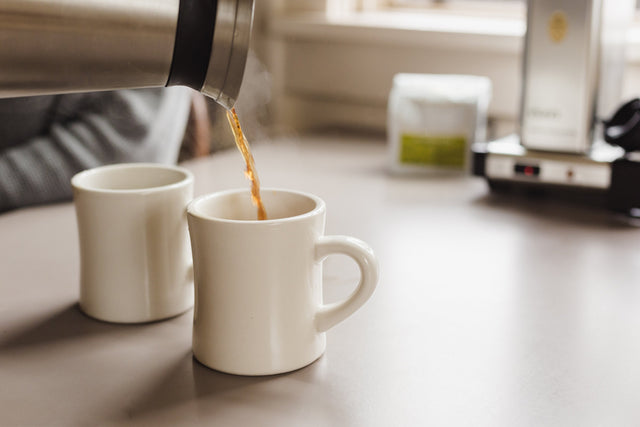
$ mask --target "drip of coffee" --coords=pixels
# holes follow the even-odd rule
[[[235,108],[230,109],[232,110],[227,110],[227,118],[231,127],[235,140],[236,145],[243,156],[246,164],[245,176],[251,181],[251,198],[253,203],[257,209],[257,216],[258,220],[266,220],[267,218],[266,212],[260,194],[260,185],[253,157],[248,142],[244,136]]]

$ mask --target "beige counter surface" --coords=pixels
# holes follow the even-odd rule
[[[604,211],[573,204],[489,194],[485,181],[471,177],[393,177],[385,172],[385,146],[381,140],[349,139],[325,136],[255,144],[255,159],[264,187],[286,187],[315,193],[327,201],[327,234],[348,234],[367,241],[379,255],[382,277],[373,298],[359,311],[327,333],[327,353],[314,364],[293,373],[267,377],[238,377],[213,371],[196,362],[191,354],[192,311],[167,321],[141,325],[113,325],[86,318],[78,309],[79,256],[73,204],[31,208],[0,215],[0,426],[48,425],[365,426],[631,426],[640,424],[640,232]],[[233,187],[248,187],[240,154],[232,150],[186,164],[196,175],[196,195]],[[348,294],[358,277],[357,269],[347,257],[335,256],[325,262],[325,296],[329,301]]]

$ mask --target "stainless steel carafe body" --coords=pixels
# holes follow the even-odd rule
[[[227,108],[232,108],[240,89],[249,45],[253,13],[253,0],[1,0],[0,5],[0,98],[34,95],[180,85],[188,86],[202,92]]]

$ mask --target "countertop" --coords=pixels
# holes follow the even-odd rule
[[[347,234],[369,242],[380,260],[381,280],[371,300],[357,313],[328,332],[326,354],[310,366],[288,374],[262,377],[242,377],[218,373],[194,361],[191,352],[192,311],[165,321],[140,325],[107,324],[85,317],[78,309],[79,254],[73,205],[69,203],[18,210],[0,216],[0,426],[47,425],[394,426],[631,426],[640,424],[640,229],[601,209],[557,200],[492,194],[482,179],[469,176],[394,176],[386,172],[386,146],[381,139],[321,135],[254,143],[254,154],[262,185],[314,192],[327,202],[327,234]],[[239,152],[230,150],[184,164],[196,175],[196,195],[233,187],[248,188]],[[356,267],[348,257],[334,256],[325,261],[325,298],[330,301],[349,294],[359,275]]]

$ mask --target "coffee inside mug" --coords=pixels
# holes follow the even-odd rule
[[[256,209],[252,202],[250,193],[245,190],[234,190],[215,194],[197,200],[189,209],[192,214],[206,218],[233,221],[256,221]],[[266,188],[262,190],[261,194],[267,214],[267,220],[276,220],[295,217],[313,213],[324,206],[322,200],[313,196],[292,191]]]
[[[127,165],[118,165],[108,166],[91,170],[78,174],[73,180],[74,186],[82,189],[100,191],[118,191],[137,190],[161,188],[182,182],[188,177],[184,171],[166,166],[160,166],[149,164],[131,164]]]

